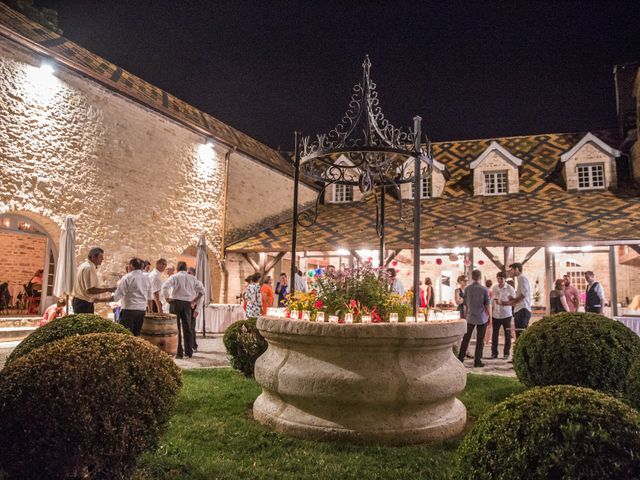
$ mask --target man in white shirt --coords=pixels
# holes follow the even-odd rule
[[[392,294],[393,293],[403,296],[405,292],[403,285],[397,277],[397,273],[394,267],[387,270],[388,274],[388,278],[391,286],[390,289]]]
[[[516,292],[514,288],[506,282],[506,276],[503,271],[496,274],[497,284],[492,287],[493,316],[492,345],[492,358],[498,358],[498,344],[500,328],[503,328],[505,340],[504,351],[504,358],[508,359],[510,353],[511,343],[511,330],[512,308],[509,304],[509,298],[516,298]]]
[[[516,340],[528,326],[531,316],[531,303],[532,297],[530,284],[527,278],[523,275],[522,270],[523,267],[521,263],[514,263],[509,266],[512,277],[517,279],[516,295],[512,297],[506,305],[513,305],[514,309],[514,321],[516,333]]]
[[[191,307],[196,305],[205,292],[203,284],[192,275],[188,275],[186,262],[181,261],[177,263],[177,273],[169,278],[162,287],[162,291],[167,301],[173,306],[173,311],[176,315],[179,335],[177,358],[183,358],[183,353],[186,353],[187,357],[191,358],[193,354],[193,336],[195,333],[191,327]],[[184,349],[182,339],[184,336]]]
[[[142,269],[145,262],[138,258],[132,258],[129,263],[129,272],[121,280],[114,294],[114,301],[121,301],[122,308],[119,319],[121,324],[131,331],[134,336],[139,336],[143,324],[148,302],[151,296],[151,283],[149,278]]]
[[[169,314],[167,313],[172,313],[171,308],[161,288],[160,295],[161,303],[163,307],[163,312]],[[175,266],[171,265],[168,265],[165,270],[165,281],[173,275],[175,274]]]
[[[72,301],[73,312],[77,314],[82,313],[94,314],[94,302],[98,301],[97,295],[104,293],[114,292],[117,287],[100,287],[97,272],[97,267],[101,265],[104,259],[104,250],[99,247],[93,247],[88,254],[87,261],[83,262],[78,268],[74,285],[74,297]]]
[[[307,291],[307,287],[305,279],[302,274],[303,273],[299,270],[301,269],[296,269],[295,275],[294,282],[295,291],[305,292]]]
[[[151,312],[159,313],[163,311],[160,293],[164,282],[163,273],[167,266],[167,262],[165,258],[161,258],[156,261],[154,269],[149,273],[148,277],[150,281],[152,297],[149,302],[149,308]]]

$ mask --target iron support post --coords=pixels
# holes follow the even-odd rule
[[[414,213],[413,263],[413,316],[417,317],[420,305],[420,261],[421,239],[421,200],[420,196],[421,190],[421,117],[417,115],[414,119],[414,193],[413,199]]]
[[[299,140],[300,132],[295,132],[294,136],[295,140],[294,159],[294,180],[293,203],[292,235],[291,258],[291,264],[289,284],[290,288],[290,295],[295,294],[295,275],[297,267],[296,262],[297,227],[298,223],[298,206],[299,184],[300,155]]]

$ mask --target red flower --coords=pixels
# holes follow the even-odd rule
[[[349,305],[349,306],[354,308],[357,307],[357,302],[353,299],[351,299]]]
[[[324,305],[323,301],[321,300],[317,300],[314,304],[314,308],[319,309],[321,309]]]

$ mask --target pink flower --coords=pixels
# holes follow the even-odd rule
[[[353,308],[357,307],[357,302],[353,299],[351,299],[349,305],[351,307],[355,307]]]
[[[324,305],[323,301],[321,300],[317,300],[314,305],[314,308],[319,309],[321,309]]]

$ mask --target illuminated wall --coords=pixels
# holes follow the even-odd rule
[[[125,261],[134,255],[152,259],[162,256],[175,260],[204,231],[217,258],[221,254],[221,230],[224,220],[223,202],[224,174],[223,152],[204,145],[204,138],[181,126],[80,76],[58,67],[53,71],[41,68],[42,57],[4,39],[0,39],[0,212],[14,212],[49,220],[51,225],[60,225],[67,214],[75,217],[78,233],[78,261],[96,244],[106,249],[106,261],[101,271],[105,282],[112,283],[123,270]],[[57,240],[59,233],[54,226],[49,233]],[[217,265],[216,258],[211,258],[212,265]]]

